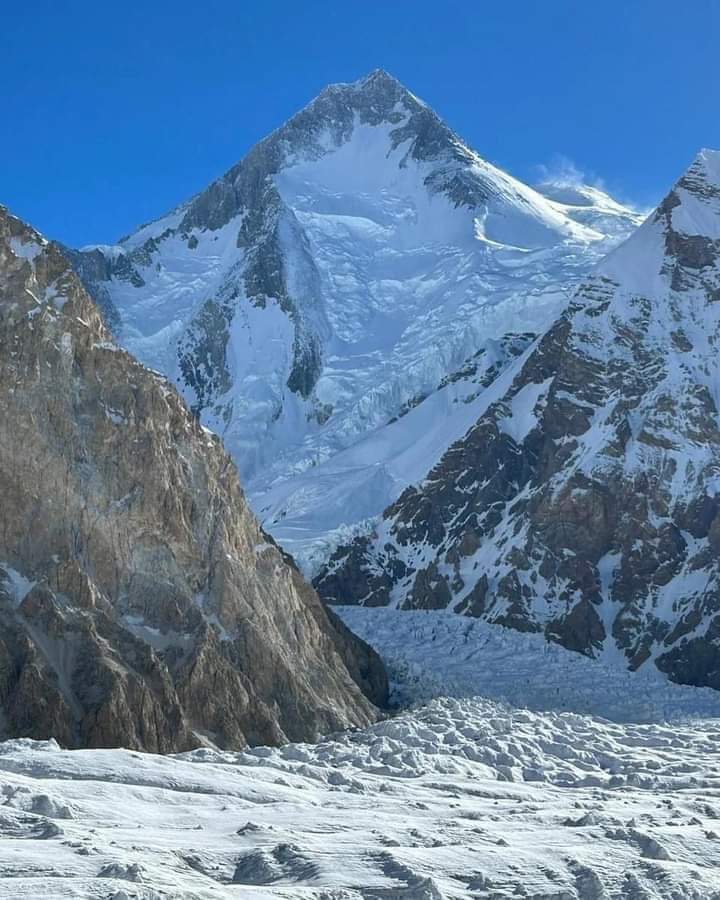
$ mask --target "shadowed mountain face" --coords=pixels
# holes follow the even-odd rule
[[[245,503],[234,467],[217,440],[197,423],[166,379],[146,369],[113,343],[100,315],[61,250],[0,208],[0,623],[0,729],[3,736],[54,737],[67,746],[123,746],[159,751],[181,750],[206,741],[225,747],[315,739],[320,732],[372,722],[385,695],[385,675],[375,654],[337,622],[258,525]]]
[[[322,596],[332,601],[417,608],[448,608],[521,630],[544,632],[549,638],[586,654],[621,659],[634,668],[651,661],[676,681],[720,688],[720,362],[720,152],[703,151],[650,218],[577,289],[568,311],[501,374],[485,394],[478,421],[442,457],[429,475],[387,508],[376,531],[339,549],[315,581]]]
[[[424,475],[477,418],[476,401],[499,372],[561,311],[573,288],[609,248],[635,228],[640,218],[598,190],[545,185],[537,192],[489,163],[464,144],[434,112],[387,73],[377,70],[354,84],[333,85],[254,148],[236,166],[195,197],[111,247],[95,247],[73,254],[73,261],[122,346],[173,380],[203,423],[221,436],[239,467],[249,500],[265,526],[308,570],[325,560],[331,548],[396,499],[405,487]]]

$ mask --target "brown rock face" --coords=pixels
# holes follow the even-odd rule
[[[372,722],[388,690],[382,665],[374,653],[336,621],[257,524],[246,506],[234,468],[218,440],[198,425],[170,385],[113,345],[99,313],[59,250],[0,207],[0,704],[3,736],[54,737],[67,746],[124,746],[164,752],[189,748],[207,740],[224,747],[314,739],[320,732]]]
[[[315,582],[322,596],[331,602],[388,603],[410,606],[444,606],[516,629],[538,631],[574,650],[593,655],[623,653],[632,669],[651,661],[675,680],[720,688],[720,304],[720,153],[704,150],[645,225],[602,263],[596,274],[578,290],[568,310],[507,374],[504,395],[492,402],[464,438],[452,446],[422,484],[409,488],[385,513],[376,533],[337,551]]]

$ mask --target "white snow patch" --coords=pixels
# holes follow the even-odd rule
[[[9,591],[11,598],[16,606],[20,604],[31,590],[35,587],[36,582],[29,579],[13,568],[6,563],[0,562],[0,579],[5,572],[4,588]]]
[[[536,411],[539,402],[545,397],[553,379],[550,378],[541,383],[529,383],[523,386],[512,398],[510,403],[511,409],[511,415],[500,419],[498,423],[500,429],[518,443],[522,442],[538,423]]]
[[[42,245],[34,240],[22,241],[16,237],[12,237],[9,241],[10,250],[16,257],[31,261],[41,254],[43,250]]]

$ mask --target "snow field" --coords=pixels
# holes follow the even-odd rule
[[[0,897],[93,898],[310,898],[344,900],[532,897],[538,900],[661,898],[704,900],[720,897],[720,731],[716,695],[618,671],[555,647],[546,654],[534,637],[447,615],[344,608],[342,616],[387,654],[396,683],[396,698],[426,698],[425,703],[364,730],[280,748],[261,747],[237,753],[205,748],[168,758],[120,750],[64,751],[53,742],[10,741],[0,746]],[[562,709],[600,708],[603,703],[622,723]],[[460,696],[426,700],[443,688]],[[497,699],[502,693],[515,696],[516,707]],[[659,720],[637,725],[634,714]],[[491,696],[461,696],[475,689]],[[663,708],[675,722],[660,721]]]

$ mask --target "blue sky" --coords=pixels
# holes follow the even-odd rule
[[[250,146],[311,99],[328,82],[354,80],[377,66],[384,67],[425,100],[479,153],[524,180],[537,180],[543,166],[561,166],[563,158],[625,199],[646,207],[660,197],[702,146],[720,147],[719,89],[720,2],[716,0],[548,0],[371,2],[225,2],[214,0],[108,4],[42,1],[5,4],[0,25],[1,124],[0,129],[0,201],[50,236],[74,245],[111,241],[190,196],[239,159]]]

